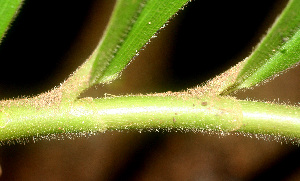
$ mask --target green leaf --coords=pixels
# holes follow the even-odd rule
[[[300,31],[296,31],[298,32],[286,43],[264,64],[260,67],[256,69],[256,71],[241,83],[239,87],[250,87],[278,73],[279,72],[284,70],[292,66],[298,62],[300,61]]]
[[[291,0],[280,16],[276,21],[266,36],[251,55],[246,60],[236,79],[231,86],[228,87],[222,94],[227,94],[233,91],[243,88],[248,88],[252,86],[256,85],[266,80],[271,78],[281,72],[297,64],[300,60],[300,15],[299,11],[300,7],[300,0]]]
[[[23,0],[0,0],[0,41],[2,40],[10,24],[11,23],[18,12],[18,11],[21,6]]]
[[[94,59],[90,80],[90,85],[110,82],[119,76],[120,73],[137,54],[138,56],[138,51],[152,38],[154,37],[158,30],[162,28],[168,20],[186,4],[188,0],[133,0],[118,0],[110,22],[107,28],[106,32],[95,53]]]
[[[166,23],[170,19],[189,1],[187,0],[175,0],[171,1],[167,0],[118,0],[116,4],[110,20],[105,32],[101,40],[93,53],[88,60],[73,73],[59,88],[55,89],[61,97],[61,101],[68,104],[75,100],[86,89],[96,84],[101,84],[108,83],[117,78],[121,72],[138,53],[138,51],[142,48],[156,35],[157,31],[164,27]]]

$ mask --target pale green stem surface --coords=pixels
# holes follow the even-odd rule
[[[229,132],[233,132],[274,135],[293,140],[299,144],[300,134],[300,108],[296,107],[257,102],[239,101],[231,97],[216,97],[168,96],[128,96],[124,97],[115,97],[99,99],[86,98],[78,100],[70,106],[52,105],[47,105],[47,102],[40,103],[35,100],[21,100],[2,103],[0,135],[0,140],[5,143],[7,141],[20,141],[24,138],[33,136],[35,138],[51,138],[55,137],[61,133],[72,135],[81,135],[99,132],[103,132],[107,130],[132,130],[132,129],[153,131],[163,129],[167,130],[198,131],[207,131],[220,133]]]

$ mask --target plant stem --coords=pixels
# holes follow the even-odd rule
[[[55,137],[61,133],[68,135],[78,134],[82,135],[110,130],[122,130],[133,129],[150,131],[163,129],[170,130],[174,129],[188,131],[207,131],[220,133],[229,132],[236,132],[258,134],[266,134],[284,137],[291,139],[299,143],[300,135],[300,108],[291,106],[279,105],[267,103],[246,101],[239,101],[231,97],[202,96],[200,97],[177,94],[179,95],[154,96],[156,95],[114,97],[98,99],[86,98],[75,101],[72,105],[48,105],[43,102],[42,104],[36,99],[32,99],[13,101],[6,101],[1,103],[0,124],[0,140],[3,141],[11,140],[22,141],[22,138],[33,136],[35,138],[46,138]]]

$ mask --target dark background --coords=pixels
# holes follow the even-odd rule
[[[274,177],[280,180],[300,180],[299,146],[273,141],[233,135],[224,137],[199,133],[162,132],[158,133],[139,133],[133,132],[115,132],[99,133],[89,138],[75,138],[63,140],[40,141],[1,147],[2,180],[170,180],[254,180]],[[195,86],[221,73],[250,54],[287,2],[282,0],[208,1],[196,0],[191,3],[172,20],[140,54],[123,73],[121,78],[109,85],[99,86],[90,89],[81,96],[101,97],[106,93],[117,95],[133,93],[144,93],[181,90]],[[27,0],[12,25],[0,47],[0,57],[2,70],[0,72],[0,99],[36,95],[51,89],[61,83],[87,59],[97,44],[102,35],[114,4],[112,0],[62,1],[49,1]],[[235,94],[240,99],[249,98],[268,101],[276,100],[282,103],[297,104],[300,99],[299,66],[284,75],[265,85]]]

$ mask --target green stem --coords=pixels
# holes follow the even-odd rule
[[[35,138],[49,138],[57,135],[62,132],[67,135],[103,132],[107,130],[125,130],[130,129],[145,130],[176,129],[188,131],[207,131],[220,133],[229,132],[235,132],[273,135],[293,139],[299,144],[300,134],[300,108],[298,107],[279,105],[267,103],[244,101],[239,101],[231,97],[223,97],[205,96],[199,97],[187,95],[174,95],[156,96],[152,95],[146,96],[136,96],[114,97],[99,99],[86,98],[78,100],[71,105],[53,105],[34,99],[2,102],[1,107],[0,119],[1,123],[0,132],[0,141],[15,140],[19,141],[23,138],[32,136]]]

